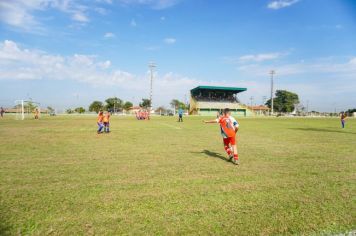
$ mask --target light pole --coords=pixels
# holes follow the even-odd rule
[[[151,62],[149,63],[150,73],[150,113],[151,111],[153,106],[152,102],[153,86],[153,71],[156,66],[157,65],[153,62]]]
[[[275,71],[273,70],[270,71],[271,79],[271,115],[273,115],[274,111],[273,96],[274,90],[273,85],[274,87],[274,80],[273,82]]]
[[[262,105],[265,105],[267,97],[266,96],[262,96]]]
[[[254,98],[252,95],[250,98],[250,106],[252,107],[253,106],[253,102]]]

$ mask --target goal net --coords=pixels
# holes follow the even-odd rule
[[[22,120],[27,119],[31,117],[35,118],[36,115],[38,119],[41,113],[40,103],[32,101],[21,100],[17,100],[16,99],[14,108],[15,110],[15,119],[18,120]]]

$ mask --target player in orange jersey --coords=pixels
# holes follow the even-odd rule
[[[239,125],[235,118],[231,116],[231,111],[227,108],[223,110],[223,114],[218,117],[217,119],[208,121],[203,121],[206,123],[219,123],[220,125],[221,134],[223,138],[224,148],[229,157],[229,161],[230,159],[234,164],[238,165],[239,163],[239,159],[237,150],[236,139],[236,133],[239,129]]]
[[[39,119],[39,109],[37,108],[35,108],[34,113],[34,119]]]
[[[106,111],[108,112],[105,112],[103,119],[104,131],[105,133],[109,133],[110,132],[109,128],[110,124],[110,112]]]
[[[102,133],[102,130],[104,126],[103,125],[103,120],[104,118],[103,111],[100,110],[98,114],[97,121],[98,128],[97,132],[98,134]]]

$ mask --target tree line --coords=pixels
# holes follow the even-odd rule
[[[121,99],[116,97],[106,98],[105,102],[99,101],[98,100],[94,101],[89,105],[88,110],[88,111],[97,113],[101,110],[105,110],[116,113],[114,112],[128,111],[132,106],[133,108],[133,103],[129,101],[124,101]],[[181,109],[185,110],[189,108],[189,105],[182,102],[177,99],[173,99],[170,103],[171,107],[176,110]],[[83,107],[78,107],[73,109],[71,108],[67,109],[66,112],[67,114],[77,113],[81,114],[86,112],[87,110]],[[144,98],[143,98],[139,104],[139,105],[142,109],[146,109],[150,107],[151,107],[151,103],[150,99]],[[166,108],[163,106],[159,106],[156,110],[156,112],[167,113],[165,112],[170,111],[172,110]]]

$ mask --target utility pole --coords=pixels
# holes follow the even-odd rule
[[[306,107],[307,111],[307,116],[309,112],[309,100],[307,100],[307,109]]]
[[[150,113],[153,107],[152,101],[153,89],[153,78],[154,74],[153,76],[154,69],[156,66],[157,65],[153,62],[151,62],[149,63],[150,73]]]
[[[267,97],[266,96],[262,96],[262,105],[264,106],[266,102]]]
[[[250,98],[250,106],[252,107],[253,106],[253,102],[254,98],[252,95]]]
[[[274,80],[273,82],[275,71],[273,70],[270,71],[271,79],[271,115],[273,115],[274,111],[273,96],[274,90],[273,86],[274,88]]]

